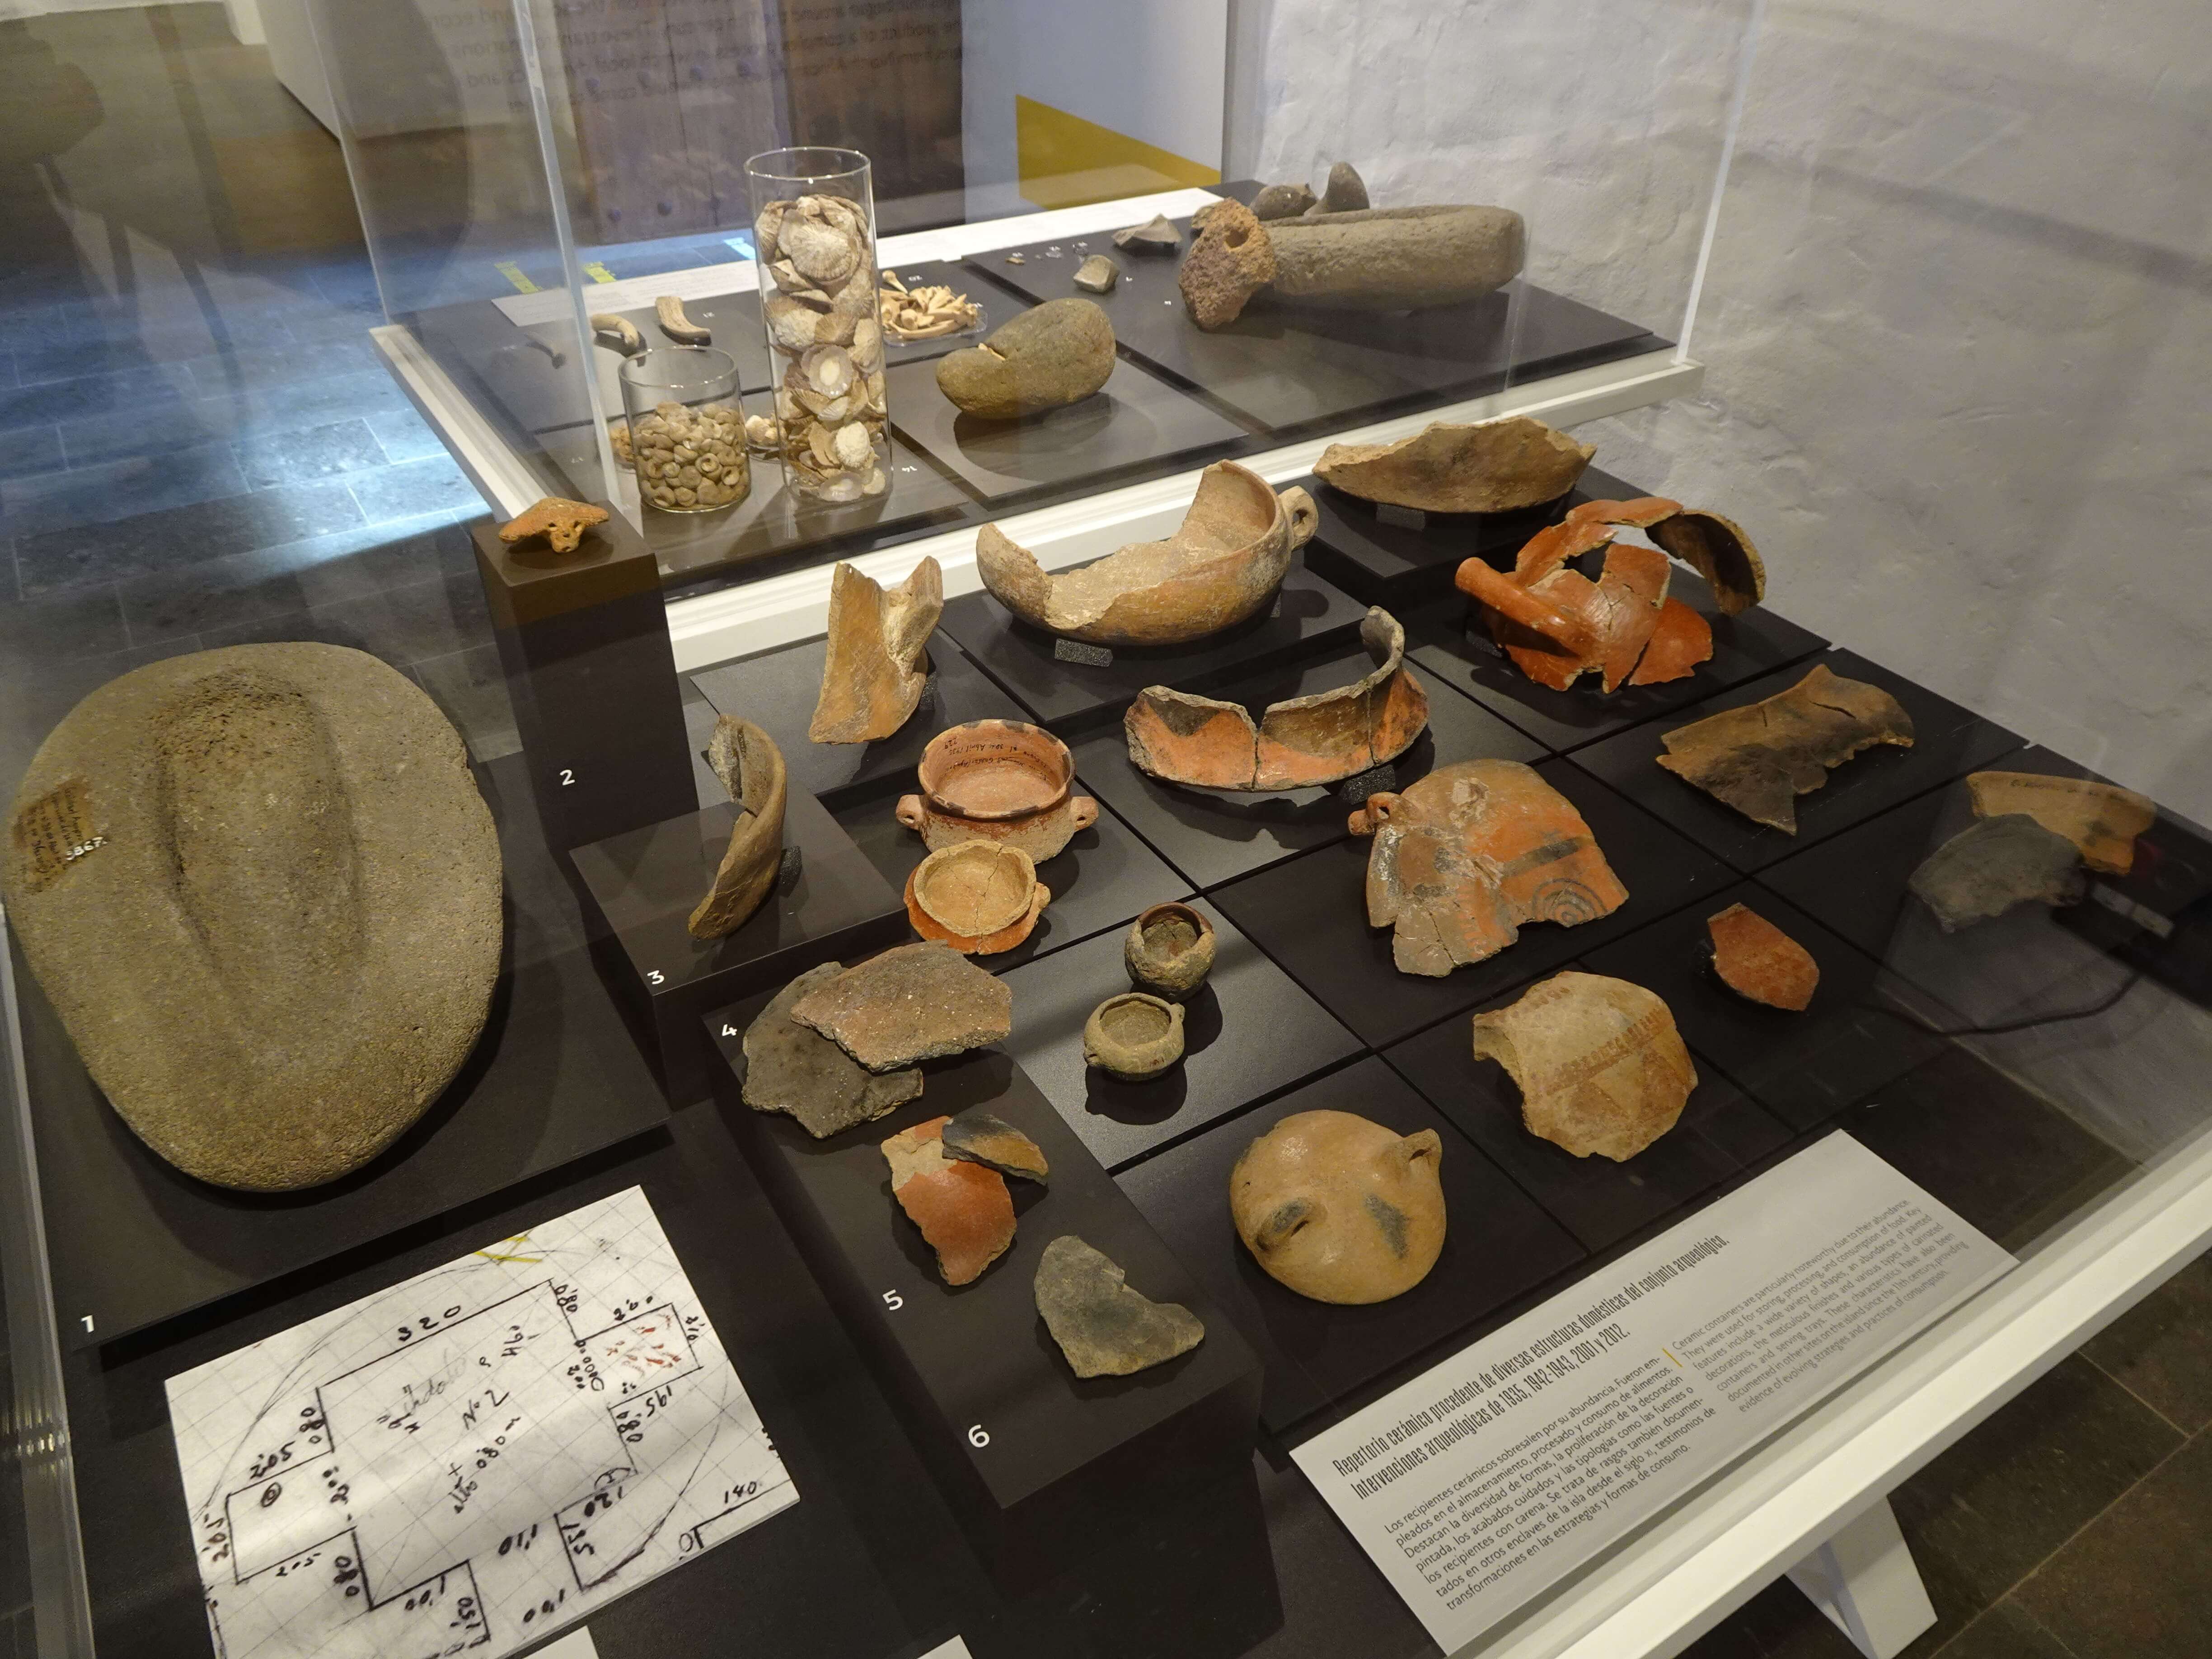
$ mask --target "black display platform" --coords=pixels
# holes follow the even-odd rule
[[[902,437],[987,501],[994,501],[1029,490],[1078,482],[1101,486],[1131,471],[1197,466],[1247,435],[1206,404],[1134,363],[1121,359],[1102,389],[1074,404],[1014,420],[986,420],[963,412],[938,389],[935,362],[892,362],[887,371],[890,419]]]
[[[1063,659],[1054,653],[1061,641],[1018,619],[986,590],[947,601],[939,627],[1029,711],[1031,719],[1064,735],[1120,716],[1139,691],[1154,684],[1200,692],[1226,679],[1353,637],[1366,609],[1306,568],[1301,555],[1296,555],[1272,608],[1231,629],[1178,647],[1112,648],[1110,662],[1097,664]]]
[[[1992,764],[2022,745],[2022,738],[1917,684],[1847,650],[1833,649],[1816,659],[1808,659],[1577,751],[1572,759],[1741,872],[1751,873],[1941,784]],[[1810,672],[1817,660],[1838,676],[1876,685],[1890,693],[1913,720],[1916,740],[1911,749],[1885,744],[1869,748],[1830,771],[1825,786],[1796,799],[1797,832],[1794,836],[1753,821],[1657,764],[1664,732],[1787,690]]]
[[[717,1068],[716,1091],[725,1114],[825,1292],[858,1343],[878,1364],[887,1391],[985,1559],[1019,1576],[1086,1545],[1085,1531],[1153,1485],[1161,1465],[1235,1467],[1250,1455],[1260,1366],[1230,1320],[1212,1304],[1052,1106],[1004,1053],[981,1049],[929,1067],[924,1097],[860,1128],[817,1142],[787,1115],[757,1113],[741,1102],[742,1032],[766,1000],[757,999],[713,1014],[706,1026],[727,1064]],[[956,1289],[941,1282],[932,1249],[893,1198],[880,1142],[916,1123],[975,1108],[990,1112],[1028,1134],[1047,1155],[1050,1185],[1009,1179],[1018,1225],[1012,1247],[974,1283]],[[1083,1238],[1126,1269],[1129,1285],[1156,1301],[1182,1303],[1206,1325],[1206,1338],[1186,1355],[1130,1377],[1076,1378],[1036,1311],[1032,1283],[1043,1249],[1062,1233]]]
[[[901,343],[887,332],[884,336],[886,367],[932,360],[979,343],[998,327],[1031,307],[1030,301],[977,280],[963,264],[938,261],[925,261],[890,266],[910,290],[930,285],[947,286],[981,307],[983,316],[979,328],[959,335]]]
[[[1621,1164],[1601,1156],[1578,1158],[1528,1131],[1522,1125],[1520,1091],[1500,1064],[1473,1056],[1471,1017],[1450,1019],[1387,1050],[1382,1057],[1587,1249],[1601,1253],[1706,1196],[1736,1175],[1790,1144],[1794,1133],[1747,1097],[1711,1062],[1693,1054],[1699,1080],[1674,1128],[1633,1158]],[[1589,971],[1581,963],[1564,966]]]
[[[1652,991],[1667,1001],[1683,1038],[1701,1062],[1708,1061],[1796,1131],[1812,1129],[1930,1057],[1945,1045],[1908,1015],[1943,1030],[1962,1023],[1954,1012],[1902,985],[1875,960],[1758,884],[1741,882],[1613,942],[1582,952],[1586,971],[1626,980]],[[1741,902],[1804,946],[1820,968],[1820,981],[1809,1007],[1797,1013],[1753,1003],[1727,988],[1708,967],[1706,918]]]
[[[1106,310],[1121,353],[1200,391],[1256,432],[1379,416],[1393,405],[1479,395],[1518,380],[1663,348],[1668,343],[1638,326],[1523,282],[1462,305],[1415,313],[1364,313],[1285,306],[1261,298],[1227,327],[1206,332],[1188,320],[1176,279],[1182,256],[1137,255],[1115,247],[1109,233],[978,254],[967,260],[969,269],[1017,293],[1038,301],[1076,295],[1072,272],[1087,253],[1103,252],[1121,269],[1115,289],[1094,299]],[[1187,253],[1190,240],[1188,218],[1176,220]],[[1010,265],[1006,255],[1018,251],[1025,263]]]
[[[1467,558],[1480,556],[1509,566],[1512,556],[1541,529],[1558,520],[1575,495],[1534,508],[1497,514],[1413,514],[1356,497],[1311,476],[1295,481],[1313,496],[1320,522],[1308,550],[1308,560],[1335,583],[1365,603],[1396,608],[1453,592],[1455,572]]]
[[[1580,812],[1630,897],[1611,915],[1569,928],[1546,922],[1525,923],[1516,943],[1497,955],[1440,978],[1401,973],[1392,960],[1393,930],[1368,926],[1364,886],[1372,841],[1349,839],[1212,891],[1212,901],[1306,989],[1371,1047],[1382,1048],[1440,1019],[1471,1010],[1677,908],[1717,891],[1733,878],[1725,866],[1561,759],[1539,763],[1538,773]]]
[[[85,1072],[56,1015],[19,959],[15,967],[58,1329],[66,1346],[98,1345],[278,1279],[544,1173],[666,1121],[667,1107],[591,958],[567,890],[536,819],[521,754],[489,763],[477,775],[500,829],[507,896],[501,971],[487,1025],[470,1059],[438,1102],[386,1152],[362,1170],[324,1186],[279,1195],[235,1193],[194,1181],[155,1156],[127,1129]]]
[[[718,711],[754,721],[773,738],[785,757],[793,792],[805,788],[836,806],[845,791],[893,779],[901,789],[913,788],[914,770],[929,739],[950,726],[989,718],[1024,720],[1025,713],[940,632],[929,641],[930,678],[916,709],[896,733],[877,742],[856,744],[817,744],[805,735],[818,697],[827,643],[819,638],[773,650],[694,674],[690,682]]]
[[[727,802],[578,848],[570,855],[593,914],[586,921],[596,944],[604,940],[611,977],[653,1035],[662,1081],[672,1101],[681,1103],[705,1097],[708,1088],[708,1056],[696,1026],[707,1012],[763,988],[771,992],[825,960],[855,960],[906,940],[909,932],[903,902],[811,793],[790,790],[784,823],[784,862],[776,884],[758,909],[734,932],[714,940],[695,940],[687,931],[688,917],[709,890],[739,812]]]
[[[1357,1054],[1361,1047],[1353,1036],[1296,986],[1218,910],[1200,901],[1194,905],[1217,929],[1217,957],[1206,985],[1187,1002],[1185,1059],[1157,1078],[1139,1082],[1122,1081],[1085,1066],[1082,1050],[1083,1024],[1099,1002],[1129,989],[1119,929],[1103,933],[1009,971],[1004,977],[1014,994],[1014,1030],[1005,1047],[1103,1164],[1114,1170]]]
[[[1703,578],[1678,564],[1672,570],[1668,591],[1706,617],[1713,630],[1714,656],[1686,678],[1644,687],[1624,686],[1607,696],[1589,676],[1566,691],[1534,683],[1498,649],[1467,598],[1455,593],[1413,609],[1407,617],[1413,657],[1554,751],[1567,752],[1648,720],[1670,716],[1668,729],[1689,720],[1688,706],[1824,650],[1828,642],[1761,605],[1732,617],[1723,616]]]
[[[1258,1349],[1267,1367],[1261,1420],[1276,1433],[1423,1356],[1475,1322],[1575,1265],[1584,1253],[1569,1236],[1381,1061],[1370,1056],[1121,1174],[1118,1182]],[[1251,1141],[1292,1113],[1317,1109],[1353,1113],[1405,1134],[1434,1128],[1443,1144],[1438,1172],[1448,1212],[1444,1248],[1431,1272],[1413,1290],[1381,1304],[1346,1307],[1312,1301],[1279,1285],[1258,1266],[1235,1232],[1228,1202],[1231,1169]]]
[[[1060,853],[1036,865],[1037,876],[1053,895],[1028,939],[1012,951],[971,959],[994,971],[1002,971],[1108,928],[1120,928],[1152,904],[1188,896],[1191,887],[1109,811],[1102,807],[1097,823],[1077,833]],[[894,892],[903,896],[907,878],[928,852],[921,835],[898,823],[893,812],[896,796],[888,794],[848,803],[836,813],[837,821]],[[1076,795],[1088,793],[1079,777],[1072,788]]]
[[[748,290],[684,299],[684,315],[711,332],[710,345],[727,352],[737,361],[741,392],[763,392],[775,380],[757,293]],[[617,413],[625,408],[617,374],[623,356],[613,349],[595,343],[592,356],[600,384],[602,407]],[[677,344],[660,331],[653,303],[610,313],[627,319],[637,328],[649,349]],[[562,350],[574,348],[572,314],[554,322],[526,325],[527,333]],[[585,295],[587,304],[592,297],[587,287]]]
[[[1194,885],[1206,890],[1307,850],[1348,838],[1348,813],[1364,800],[1346,800],[1340,786],[1247,794],[1185,787],[1150,777],[1131,764],[1123,729],[1118,723],[1071,744],[1077,768],[1102,801],[1118,813]],[[1413,666],[1430,700],[1429,727],[1393,766],[1401,789],[1440,765],[1482,757],[1533,762],[1544,753],[1540,745],[1416,665]],[[1244,703],[1257,718],[1267,704],[1352,684],[1373,666],[1364,650],[1355,647],[1310,662],[1279,668],[1209,689],[1206,696]]]

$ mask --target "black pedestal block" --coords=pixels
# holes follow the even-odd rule
[[[1125,1172],[1119,1183],[1259,1348],[1267,1367],[1261,1419],[1275,1432],[1390,1375],[1584,1257],[1582,1248],[1380,1060],[1370,1057]],[[1434,1128],[1443,1141],[1438,1173],[1447,1206],[1446,1240],[1439,1261],[1419,1285],[1389,1301],[1360,1307],[1311,1301],[1279,1284],[1257,1265],[1236,1233],[1229,1207],[1230,1171],[1251,1141],[1293,1113],[1318,1109],[1354,1113],[1403,1134]]]
[[[812,795],[794,787],[786,806],[784,863],[776,884],[757,911],[734,932],[718,939],[695,940],[687,931],[690,915],[709,890],[738,814],[732,804],[702,809],[577,849],[571,856],[587,903],[586,922],[603,962],[646,1032],[670,1100],[680,1104],[706,1097],[708,1055],[697,1025],[704,1012],[763,988],[772,991],[825,960],[858,960],[908,939],[905,906]]]
[[[565,850],[690,810],[697,801],[656,560],[647,545],[617,513],[586,533],[575,552],[556,555],[541,543],[509,548],[488,520],[471,525],[478,566],[540,815],[554,848]]]
[[[767,999],[758,997],[714,1014],[704,1027],[720,1053],[714,1084],[725,1113],[824,1292],[874,1366],[945,1495],[986,1561],[1005,1579],[1024,1581],[1080,1559],[1101,1528],[1115,1531],[1169,1503],[1178,1486],[1214,1483],[1250,1456],[1261,1368],[1230,1318],[1208,1299],[1053,1107],[1003,1052],[982,1049],[929,1067],[925,1096],[890,1115],[825,1141],[815,1141],[787,1115],[757,1113],[741,1103],[742,1033]],[[893,1198],[880,1142],[915,1124],[976,1107],[1028,1133],[1047,1154],[1049,1186],[1009,1178],[1018,1227],[1012,1247],[975,1283],[954,1289],[941,1282],[933,1251]],[[1155,1301],[1181,1303],[1206,1324],[1206,1339],[1188,1354],[1129,1377],[1077,1378],[1036,1310],[1032,1282],[1043,1249],[1061,1234],[1079,1236],[1126,1269],[1127,1285]]]
[[[1200,693],[1236,678],[1352,640],[1366,610],[1305,567],[1295,558],[1272,607],[1234,628],[1181,646],[1114,648],[1103,664],[1069,659],[1088,646],[1062,656],[1060,640],[1015,617],[997,599],[981,591],[948,601],[939,626],[1042,724],[1064,735],[1119,719],[1136,694],[1152,684]]]
[[[1413,511],[1361,499],[1310,477],[1298,481],[1313,495],[1321,521],[1307,552],[1308,562],[1338,586],[1368,604],[1395,607],[1453,593],[1455,573],[1462,562],[1476,556],[1509,568],[1517,550],[1542,528],[1558,520],[1574,501],[1588,498],[1579,492],[1529,509],[1497,514],[1448,514]]]

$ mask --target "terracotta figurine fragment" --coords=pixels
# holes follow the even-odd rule
[[[1110,377],[1115,361],[1115,337],[1104,312],[1090,300],[1070,298],[1048,301],[1018,315],[979,343],[939,359],[934,374],[940,392],[964,413],[983,419],[1008,420],[1071,404],[1097,392]]]
[[[1929,907],[1945,932],[1953,932],[1999,915],[2023,902],[2060,907],[2079,903],[2087,890],[2077,845],[2023,812],[1982,818],[1936,849],[1911,873],[1908,888]]]
[[[1570,971],[1541,981],[1507,1007],[1473,1018],[1474,1057],[1502,1062],[1522,1090],[1524,1127],[1578,1158],[1599,1154],[1620,1162],[1634,1157],[1674,1126],[1698,1079],[1668,1005],[1653,993],[1626,981]]]
[[[2138,793],[2099,781],[2000,771],[1985,771],[1971,774],[1966,780],[1977,816],[1986,818],[2022,812],[2075,844],[2089,870],[2124,876],[2133,868],[2136,840],[2156,821],[2155,803]]]
[[[1911,719],[1890,694],[1872,684],[1844,679],[1818,664],[1796,685],[1761,702],[1717,714],[1662,735],[1666,750],[1656,763],[1754,821],[1793,836],[1796,833],[1795,798],[1823,787],[1830,771],[1871,745],[1911,747],[1914,739]]]
[[[543,498],[525,513],[499,527],[499,539],[508,545],[542,537],[554,552],[563,553],[576,551],[584,532],[608,521],[610,514],[607,509],[595,505],[558,498]]]
[[[941,1138],[945,1152],[951,1157],[979,1163],[1007,1175],[1043,1184],[1048,1181],[1049,1167],[1045,1153],[1030,1136],[994,1115],[975,1108],[954,1116],[944,1127]]]
[[[1571,927],[1611,914],[1629,897],[1578,812],[1532,769],[1518,763],[1485,759],[1440,768],[1400,793],[1377,793],[1349,821],[1352,835],[1374,836],[1365,884],[1370,926],[1394,927],[1393,960],[1401,972],[1437,977],[1495,955],[1516,942],[1521,925],[1539,921]]]
[[[948,1117],[926,1121],[880,1143],[889,1169],[893,1195],[937,1255],[939,1273],[947,1285],[958,1286],[975,1282],[1010,1246],[1015,1235],[1015,1218],[1011,1196],[1002,1175],[980,1163],[945,1158],[940,1138]]]
[[[1031,554],[992,525],[984,526],[977,538],[978,572],[989,592],[1024,622],[1060,636],[1109,646],[1149,646],[1182,643],[1212,635],[1245,621],[1269,606],[1287,573],[1292,553],[1310,538],[1319,518],[1310,495],[1294,485],[1279,495],[1255,473],[1224,461],[1206,468],[1189,509],[1175,535],[1163,541],[1130,544],[1084,568],[1048,575]]]
[[[735,716],[720,715],[708,750],[708,762],[741,811],[713,884],[689,919],[688,932],[696,939],[718,939],[736,930],[755,913],[771,890],[781,867],[784,821],[787,800],[787,770],[779,748],[763,729]]]
[[[1144,993],[1132,992],[1109,998],[1092,1011],[1084,1027],[1083,1047],[1086,1063],[1125,1081],[1140,1081],[1161,1073],[1182,1058],[1185,1044],[1183,1006]]]
[[[792,1006],[842,973],[842,965],[833,962],[811,969],[784,988],[746,1030],[742,1043],[747,1063],[742,1097],[755,1110],[789,1114],[815,1139],[822,1139],[885,1115],[923,1093],[923,1075],[918,1068],[906,1068],[880,1075],[868,1073],[833,1042],[789,1018]]]
[[[1077,1376],[1129,1376],[1159,1364],[1197,1347],[1206,1334],[1202,1322],[1178,1303],[1155,1303],[1127,1285],[1125,1269],[1079,1237],[1066,1234],[1048,1243],[1035,1273],[1033,1290],[1038,1312]]]
[[[1099,813],[1096,799],[1070,793],[1074,775],[1072,756],[1065,744],[1044,729],[1022,722],[986,719],[947,728],[929,741],[916,770],[922,793],[902,796],[893,810],[900,823],[920,833],[933,852],[970,841],[988,841],[1018,848],[1039,863],[1060,853],[1075,835],[1096,823]]]
[[[1367,1304],[1391,1299],[1417,1286],[1436,1264],[1445,1240],[1447,1217],[1439,1177],[1442,1141],[1433,1128],[1403,1136],[1368,1119],[1335,1110],[1312,1110],[1289,1115],[1250,1143],[1230,1173],[1230,1204],[1236,1231],[1262,1268],[1292,1291],[1316,1300],[1336,1304]]]
[[[1002,1040],[1012,1032],[1012,992],[1007,984],[941,944],[926,941],[893,948],[848,969],[796,1001],[790,1011],[794,1020],[832,1039],[869,1071],[881,1073],[927,1059],[944,1057]]]
[[[1050,897],[1049,888],[1036,879],[1033,860],[1017,846],[974,840],[929,853],[908,876],[903,894],[910,924],[923,939],[937,940],[965,955],[994,955],[1015,948],[1029,937]]]
[[[1388,444],[1329,444],[1314,471],[1327,484],[1363,499],[1436,513],[1497,513],[1526,508],[1556,500],[1575,487],[1595,450],[1530,416],[1517,416],[1475,424],[1432,423],[1418,434]]]
[[[1124,942],[1124,964],[1132,982],[1140,989],[1168,1001],[1186,1001],[1204,986],[1215,960],[1218,938],[1209,919],[1188,904],[1171,902],[1149,907],[1133,922]]]
[[[276,643],[190,653],[141,666],[95,689],[55,726],[31,761],[9,811],[0,891],[29,965],[87,1070],[125,1124],[157,1156],[201,1182],[264,1193],[315,1186],[361,1168],[392,1144],[436,1101],[476,1046],[490,1008],[503,947],[500,842],[457,732],[414,681],[362,652],[317,643]]]
[[[852,744],[876,741],[893,735],[913,714],[927,686],[929,667],[926,647],[944,608],[941,568],[934,556],[925,556],[900,584],[888,590],[848,562],[833,568],[825,662],[819,695],[807,735],[815,743]]]
[[[1739,902],[1707,918],[1713,970],[1729,988],[1747,1000],[1784,1011],[1801,1012],[1809,1005],[1820,977],[1817,963],[1803,946],[1767,920]]]
[[[1240,792],[1275,792],[1331,783],[1393,760],[1413,744],[1428,722],[1426,691],[1404,665],[1404,629],[1389,613],[1372,607],[1360,626],[1361,641],[1376,666],[1352,684],[1269,705],[1257,721],[1240,705],[1155,686],[1142,690],[1125,713],[1125,732],[1132,763],[1154,777],[1195,787]]]

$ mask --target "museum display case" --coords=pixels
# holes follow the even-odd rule
[[[509,724],[496,729],[345,642],[273,638],[137,665],[53,720],[9,795],[7,1106],[0,1214],[37,1653],[927,1656],[1674,1653],[1785,1571],[1869,1654],[1896,1654],[1929,1620],[1882,1497],[2212,1237],[2211,834],[2096,748],[2074,751],[1809,591],[1820,547],[1750,487],[1751,451],[1669,494],[1657,410],[1709,374],[1691,349],[1758,46],[1755,4],[1584,11],[1626,44],[1596,54],[1563,21],[1468,8],[1364,59],[1400,118],[1291,131],[1344,89],[1249,8],[550,3],[469,9],[311,7],[386,315],[375,346],[485,501],[453,551]]]

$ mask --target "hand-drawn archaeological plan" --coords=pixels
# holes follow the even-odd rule
[[[793,1504],[798,1496],[641,1189],[632,1188],[169,1380],[169,1407],[212,1632],[219,1659],[499,1659]]]

